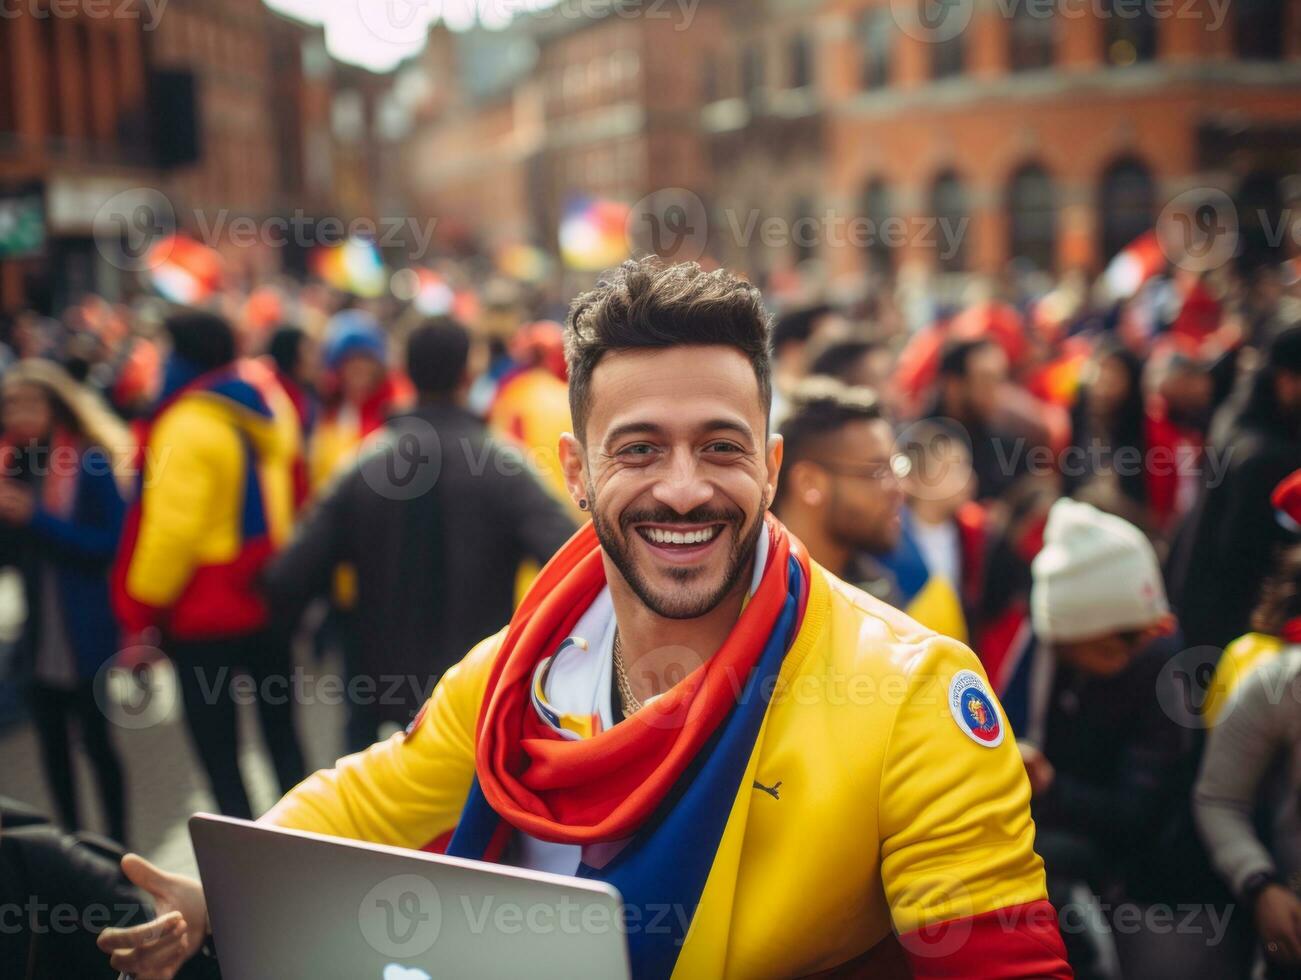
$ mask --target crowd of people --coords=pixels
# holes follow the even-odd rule
[[[1301,976],[1301,534],[1301,274],[1295,264],[1204,276],[1169,268],[1122,297],[1070,277],[1033,293],[987,288],[959,307],[917,309],[884,287],[835,303],[806,283],[767,292],[772,361],[770,428],[783,446],[770,510],[818,567],[974,651],[1023,762],[1038,851],[1071,965],[1078,977]],[[46,841],[10,829],[38,819],[7,800],[0,861],[16,894],[60,884],[27,856],[47,845],[62,855],[89,821],[71,773],[74,744],[89,757],[109,838],[129,844],[130,766],[119,757],[103,714],[105,666],[152,654],[175,664],[188,732],[221,813],[254,816],[238,764],[236,683],[244,675],[263,693],[326,648],[339,651],[348,681],[348,753],[411,725],[445,671],[506,623],[537,573],[596,511],[574,488],[559,446],[574,424],[568,383],[584,299],[575,300],[567,331],[519,283],[471,282],[453,314],[285,282],[185,309],[84,298],[54,319],[25,311],[3,323],[0,560],[21,572],[27,614],[3,684],[22,688],[57,815]],[[282,792],[307,778],[292,698],[257,697],[258,716]],[[103,866],[104,887],[147,892],[155,870],[137,861],[133,886]],[[979,738],[993,704],[981,702],[967,734]],[[67,965],[68,952],[5,952]]]

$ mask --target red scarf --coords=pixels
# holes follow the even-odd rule
[[[1301,643],[1301,617],[1294,617],[1285,623],[1281,632],[1281,638],[1285,643],[1292,644],[1296,644]]]
[[[542,571],[512,619],[490,675],[477,730],[476,772],[486,800],[508,824],[539,839],[579,845],[626,839],[652,813],[734,705],[737,693],[757,660],[787,598],[788,557],[794,552],[807,572],[807,556],[776,519],[766,517],[771,546],[760,584],[720,649],[712,657],[660,697],[618,725],[589,739],[569,740],[557,734],[538,717],[529,699],[535,665],[555,652],[605,585],[602,553],[591,523],[579,530]]]

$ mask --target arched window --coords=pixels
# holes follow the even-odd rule
[[[891,236],[896,233],[891,219],[895,217],[889,186],[882,178],[871,180],[863,192],[861,211],[864,222],[864,249],[866,262],[872,271],[883,274],[889,273],[893,266],[893,248],[896,244]]]
[[[898,30],[888,8],[877,7],[864,12],[860,23],[861,78],[863,89],[873,89],[888,86],[890,82],[894,43]]]
[[[962,74],[965,66],[965,31],[959,31],[951,37],[936,40],[928,45],[931,50],[931,79],[953,78]]]
[[[1056,248],[1056,194],[1052,179],[1044,169],[1033,163],[1019,169],[1012,177],[1008,186],[1009,254],[1011,258],[1029,261],[1039,270],[1050,271],[1054,269]]]
[[[1057,26],[1057,20],[1054,14],[1055,5],[1050,5],[1046,8],[1029,3],[1023,3],[1015,7],[1009,26],[1008,40],[1009,44],[1008,59],[1010,70],[1014,72],[1038,70],[1051,67],[1054,61]]]
[[[1135,3],[1131,0],[1102,0],[1102,10],[1105,27],[1104,32],[1104,61],[1110,65],[1122,67],[1153,60],[1156,56],[1157,42],[1157,22],[1149,5]]]
[[[968,208],[967,195],[961,180],[956,173],[949,171],[940,175],[931,186],[930,213],[936,219],[937,225],[931,232],[934,240],[931,245],[935,250],[938,269],[944,272],[960,272],[966,268],[965,242],[968,225]]]
[[[793,201],[791,228],[791,240],[794,247],[794,255],[796,262],[802,262],[815,257],[821,240],[821,230],[818,226],[814,210],[815,205],[812,197],[806,194],[801,194]]]
[[[1154,228],[1156,216],[1154,183],[1149,170],[1142,162],[1134,159],[1123,159],[1112,164],[1103,174],[1098,201],[1099,217],[1098,223],[1102,231],[1103,260],[1108,260],[1135,239]]]
[[[798,89],[806,87],[812,83],[811,54],[809,38],[802,32],[797,32],[789,39],[788,70],[789,89]]]
[[[1238,57],[1245,60],[1281,60],[1285,53],[1285,38],[1286,4],[1280,0],[1234,0],[1233,8],[1235,16],[1235,49]]]

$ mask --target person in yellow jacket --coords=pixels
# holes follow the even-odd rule
[[[1070,976],[1033,840],[1028,781],[995,697],[971,651],[922,627],[819,568],[769,510],[783,449],[767,427],[771,388],[768,319],[757,289],[725,272],[631,261],[573,304],[566,336],[574,430],[561,443],[569,493],[592,518],[545,568],[506,629],[476,646],[440,683],[407,731],[318,773],[288,795],[265,819],[284,826],[603,880],[620,890],[627,918],[634,977],[795,977],[830,971],[867,976],[1065,978]],[[204,940],[202,888],[130,857],[124,871],[154,896],[160,916],[146,927],[105,930],[98,940],[114,966],[142,978],[169,977]]]
[[[246,818],[252,813],[238,765],[236,678],[246,670],[263,693],[273,677],[287,683],[290,664],[287,632],[272,620],[258,584],[259,571],[288,536],[294,510],[292,470],[299,451],[297,419],[292,404],[266,364],[237,358],[232,327],[217,315],[196,312],[174,315],[165,324],[171,343],[161,395],[141,434],[140,488],[128,514],[112,578],[115,611],[128,636],[155,629],[176,666],[188,728],[222,813]],[[305,769],[295,730],[292,699],[261,698],[258,707],[280,783],[285,789],[301,779]]]

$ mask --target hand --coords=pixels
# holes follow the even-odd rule
[[[0,521],[17,526],[25,525],[30,522],[35,510],[35,499],[31,488],[12,479],[0,480]]]
[[[1301,900],[1287,888],[1278,884],[1270,884],[1262,890],[1256,900],[1254,911],[1257,929],[1269,959],[1273,962],[1290,965],[1301,964]]]
[[[122,859],[122,868],[128,879],[153,897],[157,916],[149,922],[127,928],[105,928],[97,939],[98,948],[110,955],[110,966],[139,980],[170,980],[177,972],[201,947],[209,929],[205,900],[201,883],[194,879],[162,871],[138,855],[128,854]]]
[[[1017,742],[1030,782],[1033,796],[1037,797],[1048,791],[1055,778],[1055,769],[1039,748],[1027,742]]]

